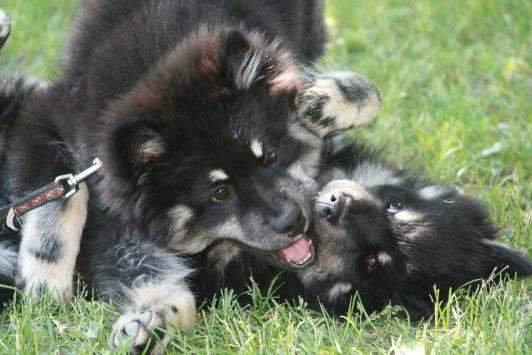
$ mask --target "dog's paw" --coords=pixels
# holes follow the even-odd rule
[[[11,25],[9,17],[0,9],[0,49],[2,48],[4,44],[7,40],[11,32]]]
[[[381,101],[379,92],[375,86],[360,74],[346,71],[335,71],[323,73],[311,73],[300,100],[299,115],[304,124],[312,131],[323,137],[331,133],[362,125],[372,120],[377,114]]]
[[[40,262],[35,258],[24,258],[24,261],[19,256],[18,271],[16,278],[16,286],[23,290],[26,296],[34,299],[40,297],[44,292],[48,292],[56,303],[65,302],[69,302],[73,296],[73,279],[71,274],[65,275],[65,270],[63,270],[59,264],[52,264],[45,262]]]
[[[121,315],[114,325],[110,339],[110,346],[115,349],[126,349],[134,353],[161,354],[177,329],[184,329],[194,325],[196,318],[196,311],[194,298],[191,293],[187,294],[180,292],[173,298],[164,297],[151,299],[149,304],[138,307],[133,307]]]

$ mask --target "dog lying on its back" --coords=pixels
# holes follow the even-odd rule
[[[393,169],[375,158],[361,156],[360,148],[347,146],[338,148],[328,161],[329,167],[320,176],[323,182],[329,182],[321,191],[316,199],[315,207],[317,214],[313,230],[317,239],[317,258],[315,264],[298,274],[306,289],[313,290],[323,303],[336,312],[345,312],[351,295],[357,291],[367,311],[379,310],[389,303],[404,306],[413,318],[426,317],[433,313],[433,288],[439,289],[442,300],[448,295],[449,288],[455,290],[464,285],[498,272],[508,275],[528,276],[532,274],[532,263],[525,255],[496,241],[497,232],[490,220],[486,207],[478,200],[459,192],[456,188],[435,184]],[[354,156],[359,158],[351,164],[345,163]]]
[[[189,282],[199,302],[212,299],[213,295],[227,288],[243,293],[249,289],[251,276],[265,291],[275,279],[279,286],[277,296],[290,302],[301,297],[312,307],[319,310],[321,305],[334,314],[340,315],[345,313],[353,296],[357,293],[367,312],[379,311],[389,304],[403,306],[412,319],[427,318],[433,313],[434,286],[443,300],[450,291],[500,271],[504,275],[527,277],[532,274],[532,264],[526,256],[495,241],[496,233],[483,204],[451,187],[433,184],[392,168],[362,146],[341,143],[337,138],[327,140],[319,182],[323,187],[313,203],[313,224],[308,234],[315,250],[314,260],[304,269],[288,265],[273,252],[256,252],[229,241],[219,242],[201,253],[188,257],[198,271],[188,275]],[[159,296],[136,293],[124,293],[124,289],[136,290],[135,285],[159,279],[161,293],[165,288],[165,279],[182,273],[182,267],[171,251],[142,240],[131,233],[127,239],[113,222],[100,218],[89,218],[100,225],[88,225],[78,265],[84,279],[100,297],[121,300],[130,298],[123,314],[114,327],[111,343],[118,344],[130,338],[144,345],[154,324],[163,327],[173,314],[155,301]],[[139,312],[158,314],[153,323],[144,321]],[[288,259],[300,251],[296,248],[285,253]],[[239,301],[247,302],[245,293]]]
[[[319,310],[321,305],[335,314],[345,314],[353,295],[358,294],[367,312],[379,311],[389,304],[403,306],[413,319],[428,317],[433,313],[434,286],[440,292],[440,299],[445,299],[450,289],[454,290],[497,272],[503,275],[526,277],[532,275],[532,262],[523,254],[496,241],[497,234],[484,204],[450,186],[434,184],[391,167],[362,146],[345,144],[337,140],[330,140],[324,164],[319,176],[320,186],[324,186],[315,199],[313,225],[308,233],[316,251],[315,261],[308,267],[278,276],[279,296],[289,300],[302,296],[311,306]],[[204,269],[198,280],[203,286],[203,294],[208,297],[224,288],[232,288],[244,293],[251,276],[266,289],[281,270],[276,259],[265,253],[257,254],[242,250],[236,246],[226,243],[214,246],[201,255],[198,262]]]

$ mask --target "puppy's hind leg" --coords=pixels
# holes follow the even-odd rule
[[[82,183],[77,193],[67,200],[53,202],[31,211],[24,218],[24,223],[18,261],[18,273],[16,279],[17,286],[23,289],[25,293],[33,297],[39,296],[45,288],[50,291],[55,300],[63,299],[68,300],[72,297],[73,289],[73,278],[77,255],[79,251],[80,241],[87,214],[87,209],[89,194],[86,184]]]

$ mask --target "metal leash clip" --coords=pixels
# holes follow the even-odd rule
[[[77,174],[67,174],[56,177],[53,182],[26,195],[7,206],[0,206],[0,232],[2,227],[2,220],[5,221],[3,224],[13,231],[18,231],[22,223],[21,216],[30,211],[58,199],[67,199],[74,195],[79,189],[79,184],[98,171],[102,166],[102,162],[97,158],[95,158],[91,167]]]
[[[92,166],[81,172],[77,174],[67,174],[59,176],[55,178],[55,183],[60,183],[64,185],[62,186],[68,187],[69,190],[63,195],[63,199],[67,199],[76,193],[79,189],[79,184],[96,172],[102,167],[102,163],[100,159],[95,158]]]

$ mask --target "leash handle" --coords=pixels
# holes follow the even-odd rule
[[[7,210],[7,214],[5,222],[8,228],[14,231],[18,231],[16,224],[18,222],[18,218],[24,214],[45,204],[61,198],[65,193],[65,187],[60,183],[53,182],[27,195],[23,198],[16,201],[9,205]]]
[[[60,199],[67,199],[74,195],[79,189],[79,184],[98,171],[102,166],[102,162],[97,158],[93,161],[93,165],[78,174],[68,174],[59,176],[51,183],[39,189],[28,194],[9,205],[0,209],[0,217],[5,218],[5,225],[10,229],[17,232],[21,224],[20,217],[25,213],[42,206],[50,202]]]

